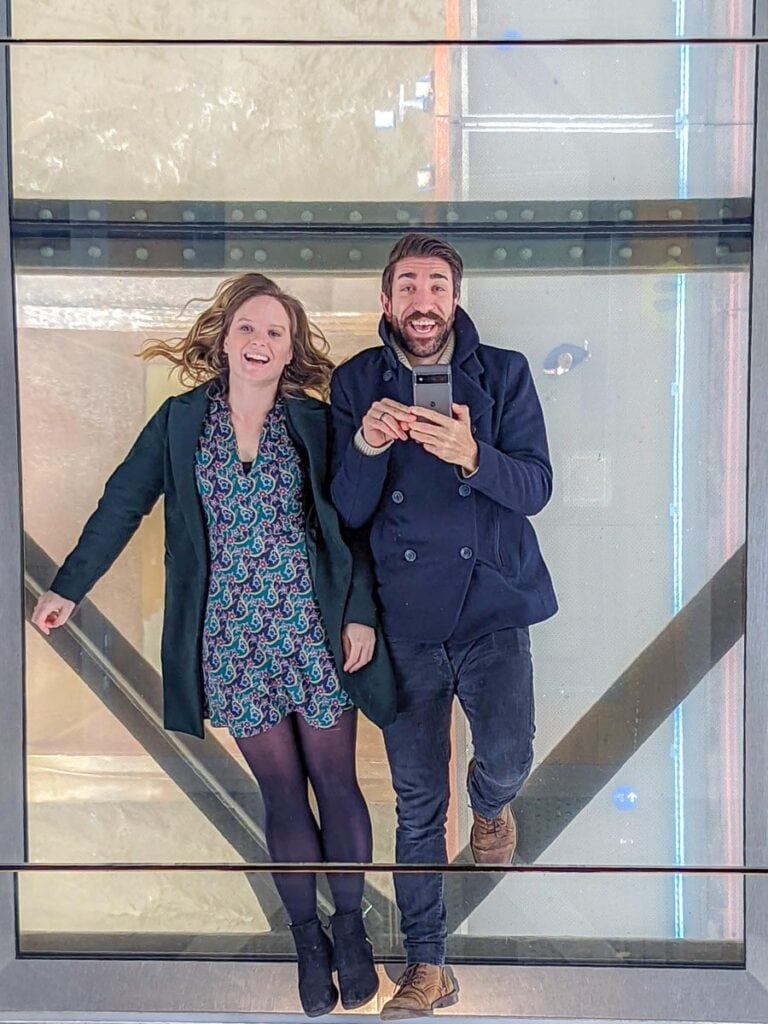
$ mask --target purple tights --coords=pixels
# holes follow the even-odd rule
[[[369,813],[357,781],[355,756],[357,725],[357,712],[349,709],[331,728],[321,729],[310,727],[299,714],[292,714],[265,732],[255,736],[237,739],[237,743],[259,785],[265,806],[267,846],[272,859],[279,862],[370,862],[372,852],[372,834]],[[292,924],[306,923],[316,915],[316,880],[313,874],[274,873],[274,881]],[[328,879],[338,914],[348,913],[360,908],[364,881],[363,873],[329,874]],[[308,781],[312,785],[319,813],[319,828],[308,799]]]

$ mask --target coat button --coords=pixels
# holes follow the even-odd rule
[[[382,378],[386,382],[391,381],[394,377],[394,373],[392,370],[388,369],[383,372]]]
[[[404,557],[406,561],[410,562],[414,562],[417,557],[416,552],[412,549],[406,549],[404,553]]]
[[[403,492],[399,490],[395,490],[391,495],[391,499],[395,504],[399,504],[403,502],[404,498]]]
[[[467,547],[462,547],[460,550],[460,554],[461,558],[466,560],[472,558],[473,552],[471,548]]]
[[[462,497],[466,497],[470,495],[471,491],[471,485],[464,483],[459,486],[459,495]]]

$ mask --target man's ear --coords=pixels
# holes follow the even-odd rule
[[[383,290],[380,294],[380,300],[382,309],[385,316],[389,319],[391,318],[392,308],[391,300]]]

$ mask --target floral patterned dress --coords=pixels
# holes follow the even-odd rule
[[[203,636],[203,672],[207,710],[212,726],[226,726],[235,738],[261,734],[294,711],[316,728],[330,728],[351,704],[338,679],[312,583],[305,540],[302,465],[288,434],[282,400],[277,402],[265,420],[258,455],[250,467],[240,461],[227,400],[217,394],[211,401],[196,456],[196,478],[207,524],[210,576]]]

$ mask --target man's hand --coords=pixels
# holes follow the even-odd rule
[[[452,408],[454,416],[451,418],[429,409],[413,406],[410,411],[418,416],[418,420],[410,425],[409,433],[411,438],[422,445],[425,451],[450,464],[458,465],[468,474],[475,472],[478,467],[478,446],[472,435],[469,407],[453,403]]]
[[[381,447],[394,440],[407,440],[408,434],[411,424],[415,422],[416,418],[411,409],[392,399],[384,398],[373,403],[363,418],[361,426],[364,440],[372,447]]]

